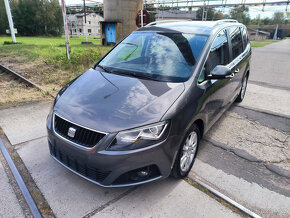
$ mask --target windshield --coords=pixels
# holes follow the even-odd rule
[[[125,39],[110,52],[99,64],[113,73],[119,73],[131,75],[142,78],[147,78],[161,81],[180,82],[186,81],[190,76],[208,37],[204,35],[177,33],[138,32],[134,32]]]

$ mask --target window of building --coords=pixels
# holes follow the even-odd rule
[[[243,52],[243,44],[241,32],[239,27],[233,27],[229,29],[231,41],[232,43],[232,49],[233,59],[234,59],[238,56]]]
[[[88,33],[91,33],[91,29],[88,29]]]
[[[76,28],[75,30],[74,28],[74,32],[77,32]]]
[[[218,65],[225,65],[229,64],[229,47],[227,37],[225,30],[222,30],[217,36],[211,47],[209,55],[204,67],[198,79],[198,82],[203,82],[205,79],[205,74],[209,75],[214,68]]]
[[[91,21],[88,21],[88,24],[91,24]]]
[[[82,29],[79,29],[80,34],[82,31]]]

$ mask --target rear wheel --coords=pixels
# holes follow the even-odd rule
[[[235,101],[238,102],[242,102],[244,98],[246,91],[248,79],[248,75],[246,75],[243,80],[242,86],[239,94]]]
[[[195,123],[193,125],[188,132],[185,137],[181,145],[178,153],[172,170],[171,175],[176,178],[183,178],[187,176],[191,169],[196,157],[198,149],[200,138],[200,132],[198,127]]]

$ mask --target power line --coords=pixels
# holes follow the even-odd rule
[[[277,1],[273,0],[258,0],[254,2],[253,1],[249,2],[248,0],[239,0],[235,2],[237,3],[229,2],[226,0],[216,1],[218,0],[177,0],[173,1],[167,0],[163,1],[155,0],[156,1],[152,1],[148,4],[155,5],[153,6],[158,5],[156,7],[164,6],[181,8],[192,7],[203,7],[205,2],[208,2],[206,7],[209,7],[230,6],[230,7],[242,5],[249,6],[255,6],[262,5],[260,6],[277,5],[289,5],[290,1],[288,0],[281,0]],[[189,3],[191,3],[191,6],[188,6]]]

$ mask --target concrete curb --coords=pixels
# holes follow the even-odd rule
[[[39,210],[34,201],[22,178],[16,167],[11,158],[1,139],[0,140],[0,147],[3,155],[6,160],[13,175],[16,180],[19,187],[30,209],[31,212],[35,218],[40,218],[42,217]]]
[[[290,179],[290,171],[284,169],[279,167],[280,166],[273,165],[275,164],[271,164],[269,165],[265,165],[267,169],[273,172],[274,172],[279,175],[282,176],[286,177],[286,178]]]

